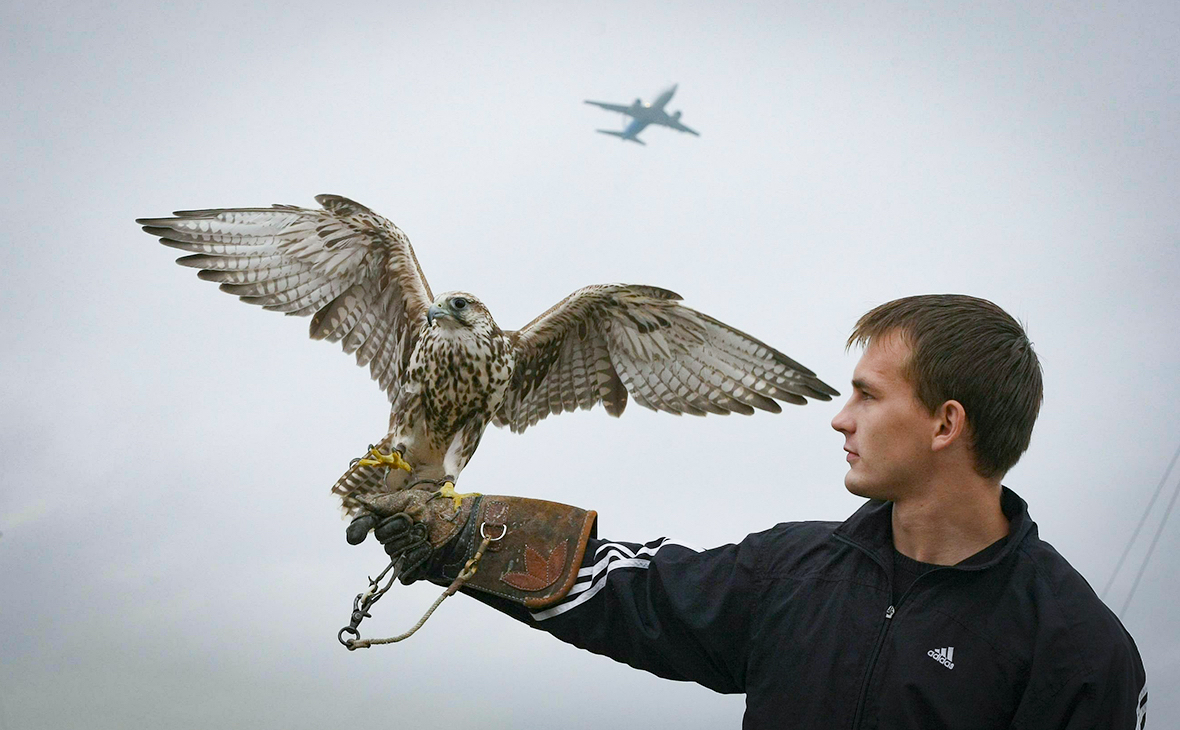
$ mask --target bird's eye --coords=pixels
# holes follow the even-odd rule
[[[468,306],[468,302],[465,298],[457,297],[453,299],[452,298],[451,303],[452,307],[456,310],[460,310],[464,309]]]

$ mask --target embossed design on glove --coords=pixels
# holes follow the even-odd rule
[[[531,546],[525,545],[525,572],[509,572],[500,576],[503,582],[517,589],[530,592],[538,591],[550,586],[558,580],[564,571],[567,553],[568,539],[551,550],[549,556],[545,557]]]

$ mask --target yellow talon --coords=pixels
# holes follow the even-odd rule
[[[384,466],[401,469],[408,472],[412,471],[412,467],[406,462],[398,451],[393,450],[388,454],[384,454],[376,447],[371,447],[369,453],[370,458],[362,458],[357,461],[357,464],[363,466]]]
[[[481,496],[480,493],[456,493],[453,482],[448,480],[440,488],[437,496],[444,497],[452,499],[456,511],[460,509],[462,500],[467,497],[474,497]]]

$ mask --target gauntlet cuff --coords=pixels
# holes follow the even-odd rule
[[[533,609],[544,608],[562,599],[575,583],[588,540],[595,536],[596,512],[548,501],[518,497],[483,495],[473,507],[473,519],[468,519],[457,542],[462,548],[453,552],[441,568],[448,581],[454,579],[486,538],[490,539],[474,575],[464,583],[464,587],[499,596]]]

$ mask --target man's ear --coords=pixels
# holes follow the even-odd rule
[[[932,450],[939,451],[949,446],[965,436],[968,427],[965,409],[958,400],[948,400],[936,409],[934,416],[936,429],[932,445]]]

